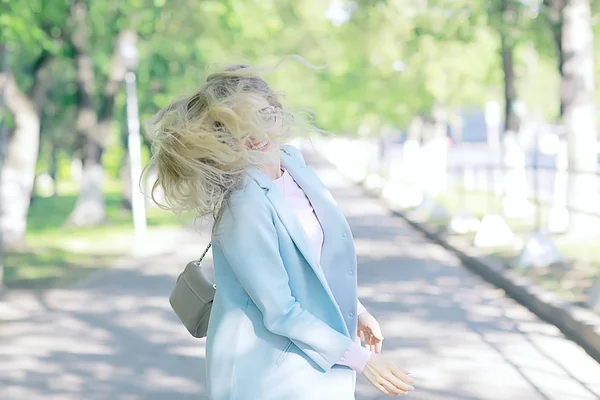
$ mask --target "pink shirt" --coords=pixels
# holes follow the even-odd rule
[[[281,177],[274,180],[274,184],[281,192],[296,214],[312,245],[320,260],[323,241],[323,233],[322,228],[315,212],[309,200],[302,189],[293,179],[289,173],[282,168],[283,173]],[[354,341],[338,362],[338,364],[347,366],[361,374],[372,352]],[[357,314],[359,315],[367,309],[357,300]]]

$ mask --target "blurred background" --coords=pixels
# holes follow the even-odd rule
[[[600,91],[596,90],[600,65],[600,0],[0,0],[0,371],[1,399],[197,399],[202,392],[204,345],[187,334],[166,302],[180,269],[203,250],[210,236],[192,214],[177,215],[161,210],[143,196],[137,183],[151,153],[143,123],[175,97],[195,91],[209,73],[229,63],[275,66],[285,55],[299,55],[320,70],[289,59],[265,78],[286,96],[284,106],[307,110],[323,133],[309,132],[293,140],[327,184],[349,219],[358,251],[360,300],[382,321],[387,350],[418,376],[419,390],[410,396],[425,399],[600,399],[600,204]],[[543,317],[572,334],[588,353],[508,298],[505,293],[463,269],[458,258],[427,242],[388,211],[392,210],[474,257],[487,262],[552,310]],[[357,388],[361,400],[381,398],[362,377]],[[144,187],[152,184],[157,171],[149,171]]]
[[[3,176],[0,185],[1,274],[4,288],[46,288],[71,282],[139,248],[141,240],[190,223],[192,215],[175,216],[160,210],[144,199],[135,185],[150,154],[142,123],[174,97],[193,91],[213,68],[245,60],[256,65],[273,65],[286,55],[297,54],[323,69],[315,71],[289,61],[267,77],[274,87],[286,93],[286,106],[314,109],[317,126],[331,133],[326,136],[309,135],[310,143],[356,181],[367,182],[371,189],[423,220],[517,269],[571,301],[596,306],[593,288],[600,266],[600,185],[599,178],[600,150],[598,112],[600,93],[595,90],[600,61],[600,0],[367,0],[361,1],[189,0],[2,0],[0,14],[0,162]]]

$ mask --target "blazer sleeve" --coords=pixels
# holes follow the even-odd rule
[[[265,327],[273,333],[287,337],[291,340],[324,371],[329,370],[345,353],[353,341],[310,313],[293,297],[289,284],[289,278],[279,251],[278,237],[270,212],[265,204],[232,204],[229,212],[225,213],[220,224],[221,228],[227,224],[233,224],[230,229],[225,229],[213,237],[213,244],[222,252],[243,288],[262,313]]]

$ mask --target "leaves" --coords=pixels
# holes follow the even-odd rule
[[[88,2],[93,59],[99,96],[106,80],[116,35],[125,27],[137,31],[140,37],[138,47],[140,58],[137,74],[141,116],[145,119],[177,95],[191,92],[201,84],[207,72],[224,62],[245,60],[255,64],[274,64],[284,55],[299,54],[315,65],[326,65],[323,70],[312,70],[288,61],[267,77],[274,87],[287,93],[287,106],[316,109],[319,126],[334,131],[355,132],[361,124],[389,124],[403,128],[415,113],[428,113],[435,102],[451,107],[480,105],[490,100],[501,100],[502,86],[499,33],[507,34],[514,43],[517,80],[524,102],[555,116],[557,48],[552,33],[550,9],[542,1],[504,0],[514,11],[508,18],[503,13],[502,0],[371,0],[367,1],[271,0],[107,0]],[[58,66],[50,94],[53,104],[48,106],[43,131],[57,132],[66,137],[73,134],[69,128],[74,104],[72,53],[64,35],[71,29],[68,0],[0,0],[4,11],[0,15],[1,40],[10,43],[15,52],[12,65],[22,85],[29,86],[34,65],[43,50],[52,54]],[[116,98],[116,109],[124,107],[123,95]],[[117,132],[124,124],[114,123]],[[65,146],[74,140],[62,140]]]
[[[10,43],[12,47],[33,48],[41,49],[52,52],[57,52],[58,48],[54,40],[60,33],[52,30],[51,27],[60,20],[61,1],[54,2],[55,7],[51,8],[41,0],[29,0],[23,1],[5,0],[1,0],[0,7],[0,41]]]

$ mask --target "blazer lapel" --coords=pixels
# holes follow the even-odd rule
[[[293,241],[316,275],[322,285],[325,289],[333,303],[337,305],[337,302],[332,292],[322,268],[319,264],[315,252],[309,239],[295,214],[285,200],[282,194],[274,186],[273,181],[257,168],[251,167],[246,172],[264,189],[266,189],[266,196],[273,206]],[[329,193],[322,185],[318,179],[311,179],[311,175],[315,174],[311,167],[307,166],[303,166],[296,162],[293,158],[282,153],[281,156],[281,162],[284,167],[302,188],[311,202],[326,193],[330,197]],[[327,229],[324,228],[328,221],[327,212],[332,212],[322,207],[316,208],[314,203],[313,206],[323,228],[324,234],[324,247],[327,242]],[[343,318],[338,307],[339,317]]]
[[[266,189],[266,197],[271,202],[279,217],[294,242],[296,246],[313,269],[318,269],[318,261],[309,239],[295,214],[285,200],[282,194],[274,186],[272,180],[257,168],[249,168],[248,173],[263,189]]]
[[[303,190],[307,196],[318,218],[322,228],[324,237],[322,253],[323,255],[327,253],[327,249],[334,243],[337,233],[338,227],[344,226],[345,218],[337,206],[335,200],[329,191],[322,183],[311,166],[302,166],[287,158],[282,155],[282,163],[293,178]],[[322,262],[326,261],[322,258]]]

